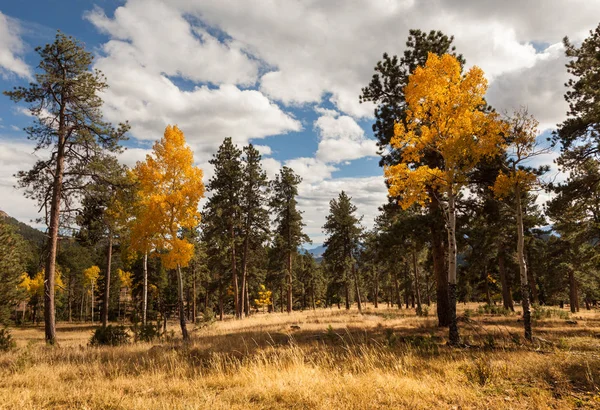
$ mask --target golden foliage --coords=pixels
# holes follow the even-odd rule
[[[496,155],[504,145],[503,134],[506,127],[496,113],[484,111],[485,103],[484,97],[487,87],[487,82],[481,69],[473,66],[463,77],[459,61],[448,53],[440,57],[430,52],[425,67],[418,67],[410,77],[407,85],[404,90],[407,104],[407,115],[405,123],[397,123],[394,128],[394,135],[391,140],[392,147],[402,151],[402,162],[398,165],[386,167],[385,174],[390,186],[389,195],[402,197],[400,203],[405,209],[416,202],[421,204],[430,199],[426,191],[427,187],[435,188],[456,193],[466,181],[466,173],[474,167],[483,157]],[[427,153],[435,153],[442,158],[443,168],[435,168],[419,165]]]
[[[117,274],[122,288],[131,288],[132,286],[132,276],[131,272],[127,271],[123,271],[122,269],[118,268],[117,270]]]
[[[494,195],[498,198],[502,198],[510,195],[515,189],[518,186],[521,192],[526,192],[532,189],[532,188],[537,182],[537,176],[529,171],[519,169],[512,171],[508,174],[500,172],[492,188]]]
[[[21,276],[21,281],[18,286],[19,288],[23,290],[31,297],[35,296],[42,297],[44,293],[45,274],[45,270],[43,268],[31,279],[27,273],[23,273]],[[63,291],[65,287],[60,269],[57,268],[55,272],[55,285],[58,289],[58,291]]]
[[[193,229],[200,221],[198,206],[200,200],[204,195],[203,173],[201,169],[193,165],[193,152],[186,144],[183,132],[176,126],[167,126],[163,138],[153,145],[154,156],[147,155],[145,162],[138,163],[133,171],[133,177],[138,185],[136,200],[136,220],[131,234],[136,239],[131,243],[137,243],[137,247],[147,251],[150,246],[168,251],[160,255],[166,268],[186,267],[193,254],[193,245],[177,236],[181,228]]]
[[[99,267],[94,265],[84,270],[83,272],[85,283],[89,285],[95,285],[99,276],[100,272],[100,268]]]
[[[272,304],[272,291],[270,291],[266,289],[265,285],[261,284],[260,287],[260,291],[258,292],[259,296],[259,298],[254,300],[254,303],[257,308],[263,307],[263,308]]]

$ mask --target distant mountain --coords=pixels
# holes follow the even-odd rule
[[[7,224],[13,226],[15,232],[22,236],[25,240],[29,242],[39,249],[42,249],[46,241],[46,235],[41,231],[21,222],[14,218],[10,216],[4,211],[0,210],[0,218],[4,220]]]
[[[316,247],[311,249],[307,249],[307,251],[311,254],[317,259],[318,259],[322,258],[323,254],[325,251],[326,247],[322,245],[320,245]]]

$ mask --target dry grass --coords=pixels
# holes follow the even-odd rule
[[[445,347],[446,330],[436,328],[435,317],[417,318],[413,310],[369,309],[362,316],[355,311],[322,310],[281,314],[260,314],[242,321],[229,320],[194,330],[192,342],[185,346],[177,340],[148,344],[95,348],[86,346],[92,331],[91,326],[59,324],[59,347],[45,347],[41,327],[12,329],[18,346],[14,351],[0,354],[0,408],[15,409],[45,408],[158,409],[196,409],[347,408],[360,409],[383,408],[421,409],[437,408],[476,409],[543,409],[600,408],[600,312],[592,311],[575,315],[576,325],[556,317],[538,320],[533,330],[540,338],[531,345],[523,341],[517,315],[503,316],[477,315],[477,306],[468,306],[472,317],[460,323],[462,332],[470,347],[454,348]]]

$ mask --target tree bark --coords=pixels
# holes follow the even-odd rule
[[[185,310],[184,311],[183,279],[181,269],[179,263],[177,266],[178,296],[179,312],[180,325],[182,333],[183,338],[184,342],[189,340],[189,336],[186,325]]]
[[[148,278],[148,252],[146,251],[143,258],[143,295],[142,318],[142,322],[144,326],[147,324],[147,310]]]
[[[246,232],[246,235],[244,239],[244,247],[242,261],[242,273],[241,298],[241,304],[243,311],[245,316],[248,316],[248,310],[246,309],[246,305],[248,301],[247,298],[247,264],[248,258],[249,242],[248,238],[249,232]]]
[[[54,177],[50,210],[50,220],[48,242],[48,254],[45,265],[44,296],[44,308],[45,338],[47,344],[54,345],[56,341],[55,302],[55,287],[56,261],[58,246],[58,238],[60,219],[60,202],[64,171],[65,141],[65,108],[63,103],[60,108],[58,133],[59,137],[56,161],[56,167]]]
[[[570,309],[571,313],[576,313],[577,309],[577,287],[575,277],[573,269],[569,270],[569,289],[570,287],[569,297]]]
[[[531,315],[529,297],[529,288],[527,272],[527,266],[525,260],[524,241],[523,213],[522,209],[520,188],[517,183],[516,190],[516,209],[518,237],[517,250],[520,271],[520,275],[522,299],[524,330],[525,338],[530,341],[532,340]]]
[[[293,302],[292,297],[293,299],[292,290],[292,280],[293,282],[292,273],[292,261],[293,253],[290,249],[288,253],[287,280],[287,312],[291,314],[293,306]]]
[[[235,235],[233,225],[230,226],[231,244],[231,254],[232,276],[232,284],[234,296],[234,306],[235,314],[236,318],[241,318],[241,311],[239,301],[239,292],[238,283],[236,262],[235,241]]]
[[[349,292],[349,288],[347,279],[344,283],[345,297],[345,306],[346,310],[348,310],[350,309]]]
[[[448,197],[448,210],[447,214],[448,218],[448,297],[450,304],[449,344],[453,345],[458,345],[460,342],[460,337],[457,324],[456,309],[457,268],[456,221],[455,196],[451,186],[447,191]]]
[[[421,299],[419,287],[418,268],[416,249],[413,249],[413,263],[415,282],[416,304],[417,302],[417,311],[420,312],[422,311]]]
[[[377,308],[378,308],[378,303],[379,285],[379,276],[377,271],[375,268],[375,280],[374,299],[374,307]]]
[[[354,278],[356,295],[357,301],[358,310],[362,313],[362,305],[361,300],[359,283],[358,279],[358,275],[356,269],[355,261],[352,259],[352,270]]]
[[[530,284],[531,295],[531,304],[539,303],[539,293],[537,288],[537,284],[534,271],[531,262],[530,252],[526,252],[526,263],[528,267],[527,271],[528,275],[528,279]]]
[[[107,270],[105,280],[105,285],[102,312],[102,326],[106,327],[108,323],[108,319],[110,296],[111,274],[112,253],[113,239],[112,232],[109,231],[108,239],[109,239],[107,255]]]
[[[498,267],[502,290],[503,304],[504,308],[511,311],[514,311],[514,307],[512,297],[509,280],[508,279],[505,264],[505,251],[504,244],[499,240],[498,247]]]
[[[448,289],[447,272],[445,268],[444,258],[443,231],[441,227],[442,223],[442,216],[439,204],[437,200],[431,200],[429,208],[429,214],[431,218],[431,225],[430,225],[432,249],[433,269],[436,282],[436,294],[438,325],[440,327],[448,327],[450,323],[450,305]],[[430,197],[434,198],[433,190],[430,190]]]
[[[489,285],[488,281],[487,266],[487,261],[484,266],[485,266],[482,273],[482,278],[484,286],[484,290],[486,295],[486,301],[488,305],[492,305],[492,302]]]

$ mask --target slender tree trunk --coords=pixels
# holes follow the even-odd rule
[[[416,249],[413,249],[413,263],[415,282],[415,286],[416,300],[418,313],[422,311],[421,300],[420,292],[419,287],[419,278],[418,269],[417,256]]]
[[[72,275],[69,275],[68,284],[68,321],[72,323]]]
[[[346,310],[348,310],[350,309],[349,290],[348,282],[347,279],[344,283],[345,297],[345,306]]]
[[[223,300],[223,296],[222,287],[220,284],[219,289],[219,320],[222,321],[223,321],[224,311]]]
[[[531,317],[529,294],[529,288],[527,272],[527,266],[525,261],[523,215],[522,209],[520,188],[517,183],[516,190],[516,209],[518,238],[517,249],[520,273],[522,300],[524,330],[525,338],[530,341],[532,340]]]
[[[539,303],[539,295],[534,271],[531,262],[531,258],[530,253],[528,250],[526,253],[527,258],[526,259],[526,264],[528,267],[527,272],[528,276],[528,280],[530,284],[531,296],[531,304]]]
[[[193,299],[192,302],[192,313],[193,317],[192,319],[192,323],[196,324],[197,312],[197,298],[196,277],[196,272],[195,267],[192,267],[193,276],[192,279],[193,279],[192,286]]]
[[[280,286],[280,310],[282,314],[284,311],[284,303],[285,305],[284,298],[284,287],[283,282]]]
[[[486,260],[485,266],[482,273],[482,278],[484,286],[484,290],[486,294],[486,301],[488,305],[491,305],[492,303],[491,295],[488,281],[487,266],[487,262]]]
[[[394,295],[396,299],[398,309],[402,309],[402,303],[399,286],[398,280],[397,273],[395,270],[393,274],[394,284]]]
[[[235,239],[235,235],[233,225],[230,226],[231,246],[231,255],[232,277],[232,284],[234,296],[234,302],[235,318],[241,318],[241,310],[239,300],[239,292],[238,283],[236,262]]]
[[[287,312],[291,314],[293,306],[292,293],[292,284],[293,280],[292,273],[292,262],[293,252],[290,250],[288,254],[287,273]]]
[[[436,282],[436,307],[439,327],[449,327],[451,318],[447,272],[445,265],[444,258],[445,251],[443,241],[443,216],[441,211],[439,202],[436,200],[431,200],[429,207],[429,213],[432,221],[430,226],[433,263],[433,269]],[[436,197],[434,190],[429,189],[431,199]]]
[[[571,313],[576,313],[577,309],[577,287],[574,272],[571,268],[569,271],[569,289],[570,287],[569,297],[570,309]]]
[[[451,187],[447,190],[448,198],[448,297],[450,304],[449,344],[454,345],[458,345],[460,342],[460,337],[457,324],[456,309],[457,272],[457,255],[456,232],[456,218],[455,197]]]
[[[374,299],[374,307],[377,308],[378,308],[378,303],[379,285],[379,275],[376,269],[375,272],[375,280]]]
[[[104,298],[103,302],[102,311],[102,326],[106,327],[108,323],[109,303],[110,299],[111,271],[112,255],[113,239],[112,232],[109,231],[108,238],[109,239],[107,255],[107,270],[105,280]]]
[[[183,289],[183,279],[181,269],[179,263],[177,266],[178,296],[179,312],[180,325],[184,342],[189,340],[189,336],[186,325],[186,321],[184,308]]]
[[[142,318],[142,322],[144,326],[147,324],[147,318],[148,284],[148,251],[145,251],[143,259],[143,295]]]
[[[352,271],[354,279],[356,296],[358,309],[361,314],[362,312],[362,306],[360,293],[360,289],[357,271],[356,270],[356,265],[355,261],[351,258],[352,264]]]
[[[498,249],[498,266],[502,289],[503,305],[506,310],[514,311],[514,308],[511,291],[505,265],[505,251],[504,244],[499,240]]]
[[[92,281],[91,288],[91,322],[93,325],[94,321],[94,284]]]
[[[52,192],[52,198],[50,206],[50,220],[48,236],[48,254],[45,266],[44,291],[44,308],[45,338],[47,344],[54,345],[56,342],[55,301],[55,285],[56,261],[58,246],[58,238],[60,219],[60,203],[64,170],[65,135],[64,122],[65,108],[63,103],[60,108],[58,134],[59,136],[58,147]]]
[[[246,232],[246,235],[244,239],[244,247],[242,261],[242,274],[241,297],[241,305],[246,317],[249,314],[246,308],[247,298],[247,264],[248,260],[249,240],[248,241],[249,232]]]

